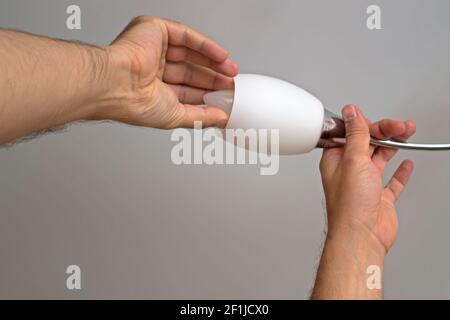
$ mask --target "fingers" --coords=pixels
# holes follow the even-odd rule
[[[187,26],[174,21],[166,20],[161,20],[167,31],[169,45],[166,54],[166,65],[162,77],[164,82],[168,83],[170,87],[174,90],[182,103],[195,104],[199,104],[203,103],[203,96],[207,90],[234,89],[234,83],[232,78],[238,74],[239,68],[237,64],[228,59],[228,52],[223,48],[211,39]]]
[[[346,132],[346,136],[345,155],[350,157],[355,156],[360,156],[362,155],[367,156],[369,153],[369,147],[370,137],[369,128],[363,115],[358,109],[358,108],[352,105],[348,105],[343,108],[342,113],[343,118],[345,123]]]
[[[405,122],[386,119],[373,123],[370,127],[370,135],[378,139],[388,139],[399,136],[405,133],[406,129],[406,125]]]
[[[386,186],[387,193],[393,203],[399,198],[401,193],[406,185],[413,171],[414,166],[412,161],[408,160],[404,160],[395,172],[393,176],[389,182]]]
[[[229,59],[221,62],[217,62],[209,58],[198,52],[188,48],[179,46],[169,46],[166,54],[166,58],[168,61],[177,62],[187,61],[196,64],[207,67],[218,72],[223,74],[227,76],[233,77],[237,75],[239,71],[238,65]]]
[[[398,150],[393,148],[381,147],[377,147],[374,152],[372,158],[372,160],[375,165],[379,170],[381,174],[383,174],[388,162],[392,159],[397,152]]]
[[[394,138],[396,140],[401,141],[406,140],[415,133],[416,129],[416,124],[412,121],[400,121],[388,119],[384,119],[375,123],[370,126],[370,134],[374,137],[380,139],[390,139]]]
[[[415,133],[416,129],[415,123],[411,121],[406,121],[404,122],[392,120],[382,120],[372,125],[370,131],[371,131],[371,135],[377,138],[383,139],[406,140]],[[397,152],[398,150],[393,148],[381,147],[377,147],[373,153],[372,160],[376,166],[377,166],[381,173],[383,173],[387,164]]]
[[[404,122],[406,127],[405,133],[394,138],[397,140],[404,141],[405,141],[409,139],[416,131],[416,126],[415,122],[409,120]]]
[[[181,103],[192,104],[196,105],[203,104],[203,96],[210,91],[208,90],[201,89],[182,85],[168,85],[174,92],[177,95],[178,99]]]
[[[171,84],[183,84],[199,88],[212,90],[231,89],[234,87],[233,79],[216,72],[210,69],[189,63],[179,62],[167,62],[163,77],[164,81]]]
[[[323,178],[326,178],[333,174],[338,166],[342,157],[344,150],[343,148],[324,148],[323,151],[322,158],[321,158],[319,167],[321,174]]]
[[[168,40],[170,45],[183,46],[191,49],[200,53],[208,58],[220,63],[226,60],[228,56],[228,52],[223,48],[211,39],[187,26],[174,21],[164,20],[163,21],[167,29],[169,39]]]
[[[215,127],[224,128],[228,120],[228,115],[222,110],[218,108],[212,107],[200,107],[188,104],[185,104],[180,107],[184,109],[182,115],[174,125],[174,127],[192,128],[195,121],[202,121],[202,128],[211,127]]]

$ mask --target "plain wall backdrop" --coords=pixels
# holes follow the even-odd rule
[[[177,166],[171,163],[170,152],[175,143],[170,141],[170,132],[111,123],[74,124],[61,133],[51,134],[0,150],[0,298],[82,298],[217,299],[300,299],[309,297],[323,240],[324,219],[323,196],[318,167],[321,151],[317,150],[307,155],[281,158],[279,174],[272,176],[261,176],[256,165]],[[418,131],[413,140],[424,142],[445,142],[450,140],[450,2],[445,0],[261,1],[254,0],[202,1],[135,0],[121,1],[0,0],[0,26],[66,39],[75,39],[99,45],[108,44],[135,15],[155,15],[181,21],[214,38],[230,51],[231,57],[240,64],[242,72],[265,74],[281,78],[306,88],[320,98],[329,109],[338,112],[345,103],[356,103],[373,120],[385,117],[416,120]],[[387,171],[390,175],[403,158],[411,158],[416,164],[415,172],[398,205],[400,229],[397,241],[387,257],[385,271],[385,298],[450,298],[450,152],[425,152],[401,151]],[[82,291],[66,290],[66,267],[72,264],[80,265],[82,274]],[[371,31],[366,28],[366,8],[372,4],[380,5],[382,12],[382,30]],[[80,5],[82,14],[82,29],[73,31],[66,29],[66,7],[71,4]]]

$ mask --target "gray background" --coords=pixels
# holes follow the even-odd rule
[[[173,145],[168,132],[109,123],[72,125],[65,131],[0,150],[0,298],[240,298],[295,299],[308,297],[321,250],[324,221],[323,198],[318,167],[321,152],[281,158],[279,175],[260,177],[258,166],[174,166],[169,154]],[[319,96],[330,109],[338,111],[344,103],[357,103],[373,119],[387,117],[416,120],[418,126],[417,141],[450,141],[450,1],[255,1],[170,1],[166,0],[90,1],[0,1],[0,25],[45,35],[100,44],[108,44],[135,15],[156,15],[182,21],[211,36],[226,47],[244,72],[261,73],[279,77],[302,86]],[[386,298],[450,298],[450,203],[450,153],[401,152],[389,169],[389,174],[402,158],[412,158],[416,165],[415,174],[398,205],[400,220],[399,237],[386,262],[385,289]],[[65,268],[71,264],[81,265],[82,273],[82,291],[68,291],[65,287]],[[382,6],[382,31],[369,31],[365,25],[367,6],[374,3]],[[66,7],[74,2],[82,8],[82,31],[66,30]]]

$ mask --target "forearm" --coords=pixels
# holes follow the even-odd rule
[[[113,98],[111,89],[118,85],[118,81],[112,76],[107,50],[102,48],[46,38],[23,33],[4,30],[0,30],[0,96],[0,144],[7,142],[36,131],[64,124],[72,121],[96,118],[101,108],[107,108]]]
[[[380,270],[379,276],[382,276],[384,262],[385,250],[372,235],[368,235],[364,230],[344,229],[334,230],[328,233],[327,238],[322,255],[311,299],[382,299],[382,288],[378,289],[368,286],[368,280],[371,275],[367,273],[369,266],[374,266]]]

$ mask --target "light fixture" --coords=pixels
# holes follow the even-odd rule
[[[234,90],[225,90],[212,92],[204,95],[205,104],[219,107],[231,115],[225,129],[279,129],[279,154],[297,154],[306,153],[317,147],[322,148],[341,146],[345,143],[345,128],[342,117],[324,108],[323,104],[315,97],[303,89],[285,81],[271,77],[254,74],[241,74],[234,78],[235,84]],[[450,150],[450,144],[420,144],[371,138],[371,144],[375,145],[401,149],[430,150]]]

